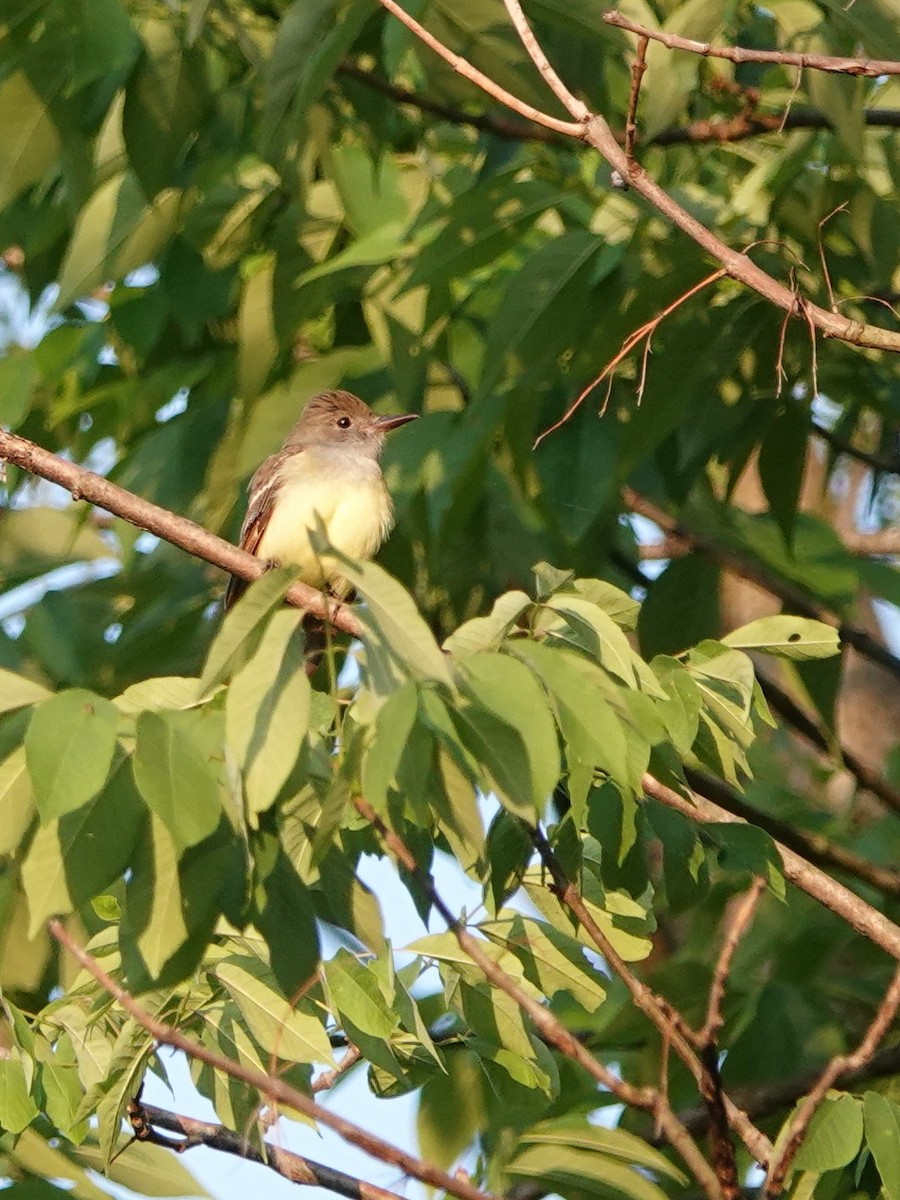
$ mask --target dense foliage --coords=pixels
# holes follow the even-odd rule
[[[291,573],[269,572],[222,622],[223,575],[204,562],[7,468],[8,500],[0,511],[0,987],[0,1151],[15,1194],[42,1177],[93,1189],[82,1168],[99,1163],[146,1192],[188,1189],[159,1148],[135,1147],[112,1164],[125,1105],[156,1058],[156,1038],[59,952],[46,927],[54,915],[147,1010],[236,1062],[281,1074],[301,1092],[349,1041],[379,1097],[419,1090],[421,1156],[443,1168],[477,1146],[474,1184],[501,1194],[525,1181],[569,1195],[697,1195],[696,1171],[668,1144],[657,1150],[653,1114],[635,1102],[612,1130],[588,1118],[615,1100],[463,952],[453,931],[428,935],[397,965],[378,899],[355,875],[360,856],[389,854],[380,818],[417,860],[400,874],[423,917],[435,907],[426,872],[439,852],[483,886],[484,907],[466,923],[521,994],[540,1001],[617,1078],[662,1091],[676,1114],[699,1104],[697,1082],[627,988],[639,976],[693,1028],[703,1027],[717,951],[736,898],[759,876],[768,886],[731,966],[719,1036],[723,1078],[773,1141],[814,1072],[861,1041],[896,964],[832,906],[786,881],[773,831],[888,917],[897,915],[900,806],[891,779],[900,720],[897,661],[859,668],[832,626],[796,616],[799,609],[877,631],[869,597],[900,601],[900,577],[889,559],[860,553],[853,536],[889,523],[900,386],[891,356],[813,337],[808,326],[727,277],[673,305],[718,265],[611,175],[595,151],[506,114],[371,0],[7,0],[0,15],[0,284],[55,305],[47,333],[33,344],[11,323],[0,363],[0,424],[232,540],[242,520],[244,483],[316,391],[341,384],[384,411],[420,411],[423,418],[391,436],[384,463],[399,521],[378,566],[346,564],[361,598],[362,642],[341,640],[310,684],[301,614],[282,604]],[[641,165],[700,220],[784,282],[861,320],[898,328],[897,81],[703,59],[650,44],[637,117]],[[635,0],[620,9],[647,26],[721,44],[900,59],[897,2]],[[847,1094],[825,1098],[794,1163],[797,1196],[900,1196],[899,1061]],[[594,0],[532,0],[527,15],[565,82],[621,131],[626,121],[635,38],[605,24]],[[559,115],[498,0],[429,0],[414,7],[430,32],[526,102]],[[196,1061],[193,1075],[228,1130],[247,1131],[261,1102],[257,1089]],[[751,822],[707,821],[646,796],[648,774],[678,798],[707,781],[715,800],[751,803]],[[681,522],[661,571],[641,569],[649,527],[635,518],[626,485]],[[537,852],[541,832],[626,974],[612,973]],[[641,325],[673,310],[557,430],[533,447]],[[750,651],[818,730],[819,749],[763,697]],[[771,598],[736,618],[735,568],[767,581]],[[840,738],[852,725],[855,741],[880,801],[842,770]],[[320,960],[323,922],[339,931],[346,947]],[[738,1143],[742,1179],[755,1154]],[[790,111],[784,130],[762,120]]]

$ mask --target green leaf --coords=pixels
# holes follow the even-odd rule
[[[14,1134],[21,1133],[39,1114],[39,1110],[30,1096],[23,1065],[18,1057],[11,1056],[0,1059],[0,1128]]]
[[[805,1138],[800,1147],[794,1160],[794,1167],[798,1170],[810,1170],[819,1173],[840,1168],[853,1160],[859,1151],[863,1135],[863,1103],[856,1097],[846,1094],[829,1093],[815,1113]]]
[[[265,71],[263,123],[264,138],[270,139],[293,120],[305,118],[374,9],[373,0],[357,0],[338,9],[335,0],[296,0],[281,19],[272,52]]]
[[[724,644],[747,651],[751,650],[770,654],[777,657],[802,660],[828,657],[840,652],[840,637],[837,629],[820,621],[785,615],[777,615],[758,619],[728,634],[721,639]]]
[[[423,236],[406,287],[413,288],[423,283],[440,284],[496,262],[502,253],[512,248],[527,226],[533,223],[540,214],[564,201],[567,195],[539,179],[518,180],[505,175],[498,178],[490,178],[457,196],[440,215],[448,220],[437,236]]]
[[[720,846],[720,864],[728,870],[744,871],[766,878],[773,892],[781,899],[785,899],[785,884],[782,872],[781,858],[771,836],[758,827],[736,822],[724,822],[704,824],[704,829]]]
[[[36,1055],[40,1063],[40,1084],[44,1094],[44,1105],[47,1115],[57,1128],[72,1142],[80,1142],[88,1132],[87,1122],[77,1120],[77,1114],[84,1092],[79,1078],[77,1063],[71,1043],[64,1034],[58,1041],[55,1048],[43,1036],[36,1039]]]
[[[610,1191],[624,1195],[634,1200],[664,1200],[666,1193],[648,1178],[608,1155],[560,1144],[526,1146],[507,1167],[508,1171],[515,1175],[559,1185],[550,1189],[565,1194],[573,1188],[583,1195],[607,1197]]]
[[[32,352],[13,345],[6,349],[4,357],[0,358],[0,422],[4,426],[14,429],[26,418],[31,406],[32,396],[39,378],[35,357]],[[2,97],[0,97],[0,113],[2,113]],[[0,93],[4,86],[0,83]]]
[[[24,746],[19,746],[0,765],[0,810],[3,814],[3,819],[0,823],[0,856],[14,853],[28,829],[35,814],[31,783],[28,771]]]
[[[118,712],[111,703],[89,691],[74,689],[52,697],[35,708],[25,739],[26,756],[36,804],[41,820],[45,822],[78,808],[98,793],[106,782],[116,745]]]
[[[795,402],[783,407],[769,427],[760,448],[758,460],[759,477],[772,515],[777,523],[787,547],[792,543],[810,440],[810,416],[807,405]]]
[[[219,721],[208,719],[202,711],[145,711],[138,716],[136,724],[137,740],[134,755],[134,774],[139,790],[150,808],[160,817],[181,849],[199,843],[216,829],[223,812],[220,788],[221,744],[217,737]]]
[[[535,676],[524,664],[508,656],[485,651],[468,656],[460,665],[460,675],[465,692],[473,703],[459,709],[460,727],[466,731],[469,748],[479,757],[498,787],[503,801],[512,811],[531,818],[543,807],[559,778],[561,768],[556,730],[547,699]]]
[[[93,1182],[85,1169],[47,1141],[46,1137],[35,1129],[26,1129],[20,1136],[10,1154],[11,1159],[23,1170],[36,1177],[70,1181],[73,1185],[71,1189],[67,1189],[63,1194],[76,1200],[108,1200],[108,1194]]]
[[[0,668],[0,713],[11,711],[28,705],[37,703],[50,697],[52,693],[42,685],[5,669]]]
[[[297,569],[284,567],[267,571],[250,585],[239,601],[225,616],[220,630],[210,647],[199,685],[199,696],[205,695],[214,684],[224,681],[240,663],[241,656],[246,655],[260,635],[263,626],[271,612],[280,605],[291,584],[297,579]]]
[[[216,964],[215,974],[238,1006],[251,1032],[264,1050],[287,1062],[335,1064],[328,1037],[320,1020],[295,1009],[274,987],[274,979],[269,970],[255,958],[232,956]]]
[[[198,696],[198,681],[195,677],[173,676],[166,676],[142,680],[130,686],[119,696],[112,701],[121,712],[134,716],[146,710],[185,709],[193,707],[200,703]]]
[[[662,653],[667,655],[680,653],[688,646],[705,638],[717,636],[721,626],[719,598],[719,566],[703,556],[694,554],[675,559],[650,586],[639,616],[638,629],[641,651],[649,660]]]
[[[873,1155],[881,1180],[886,1200],[898,1200],[900,1196],[900,1107],[881,1094],[870,1091],[863,1096],[863,1112],[866,1143]]]
[[[122,129],[129,162],[148,197],[153,197],[175,177],[176,169],[197,129],[203,122],[207,100],[203,90],[204,78],[204,62],[190,48],[185,46],[171,21],[151,18],[140,23],[144,51],[127,82],[122,120]]]
[[[122,923],[122,941],[133,938],[144,967],[152,978],[157,978],[165,965],[181,948],[190,936],[178,865],[178,848],[169,830],[159,817],[152,815],[149,832],[142,845],[143,854],[137,856],[126,894],[125,916]]]
[[[258,395],[264,386],[278,353],[278,343],[273,308],[273,288],[276,263],[272,255],[245,264],[243,285],[238,313],[238,391],[243,400],[249,400]]]
[[[381,814],[386,812],[389,792],[400,790],[398,772],[408,747],[418,715],[418,686],[412,681],[408,681],[388,697],[377,713],[374,733],[362,762],[362,785],[365,796]]]
[[[257,859],[257,868],[261,877],[256,890],[253,921],[264,937],[268,946],[273,975],[284,994],[291,996],[308,981],[318,967],[321,950],[313,898],[284,851],[280,849],[271,868],[264,872]]]
[[[522,964],[526,979],[551,1000],[557,992],[566,992],[589,1013],[594,1013],[605,997],[604,976],[588,963],[583,947],[574,937],[570,937],[550,926],[516,914],[511,917],[502,912],[497,920],[481,923],[480,928],[485,935],[510,950]]]
[[[25,188],[38,181],[58,157],[61,147],[59,133],[48,108],[23,71],[15,71],[0,82],[0,210],[5,209]]]
[[[510,643],[510,650],[527,661],[548,689],[559,726],[566,743],[566,758],[570,779],[579,764],[586,768],[585,778],[589,781],[595,767],[601,768],[626,791],[639,784],[629,767],[626,739],[631,733],[607,699],[598,667],[566,649],[523,640]]]
[[[496,649],[524,613],[532,604],[530,597],[523,591],[512,591],[503,594],[494,603],[489,616],[473,618],[459,626],[443,643],[443,650],[458,659],[481,650]]]
[[[360,622],[378,642],[383,642],[389,652],[417,678],[434,680],[452,689],[453,684],[447,662],[409,593],[382,568],[372,562],[355,563],[328,545],[326,550],[341,563],[341,572],[365,599],[367,607],[359,612]]]
[[[559,306],[566,303],[567,291],[582,296],[587,275],[592,265],[591,260],[602,251],[602,245],[594,235],[585,229],[565,233],[540,247],[510,280],[503,300],[493,315],[484,356],[484,367],[479,387],[480,395],[489,394],[503,375],[507,364],[507,356],[521,353],[523,346],[539,347],[547,354],[562,350],[570,335],[570,323],[560,320]]]
[[[60,269],[57,307],[64,309],[109,279],[120,280],[130,271],[151,261],[171,236],[177,222],[182,198],[181,192],[173,188],[164,189],[149,204],[132,172],[125,172],[112,176],[100,185],[79,214]]]
[[[36,832],[22,866],[22,885],[28,900],[30,918],[29,937],[34,937],[50,916],[72,912],[117,880],[128,865],[135,841],[141,829],[145,810],[135,789],[128,760],[123,760],[100,793],[77,809],[43,825]]]
[[[142,1142],[133,1142],[123,1138],[116,1150],[127,1148],[127,1152],[114,1159],[104,1171],[110,1181],[139,1195],[168,1197],[211,1197],[211,1195],[182,1164],[181,1158],[165,1148]],[[97,1148],[90,1146],[80,1146],[75,1153],[77,1160],[94,1171],[103,1171],[102,1156]]]
[[[542,1122],[521,1134],[521,1142],[526,1145],[570,1146],[614,1157],[670,1178],[684,1186],[688,1183],[687,1177],[663,1154],[635,1135],[618,1128],[608,1129],[577,1118],[567,1116]]]
[[[311,700],[311,688],[305,672],[305,642],[302,613],[294,608],[273,613],[255,655],[233,678],[226,697],[226,738],[242,769],[249,811],[256,815],[270,807],[288,778],[299,756],[308,728]]]

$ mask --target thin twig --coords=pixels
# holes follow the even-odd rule
[[[860,934],[879,946],[894,959],[900,960],[900,927],[883,914],[784,844],[776,839],[774,843],[780,857],[785,877],[791,882],[845,921]],[[645,773],[641,782],[645,794],[699,824],[714,823],[748,823],[715,802],[693,791],[688,798],[664,784],[649,773]]]
[[[590,118],[591,113],[585,104],[571,93],[553,68],[534,35],[529,25],[518,0],[503,0],[511,21],[525,49],[552,92],[576,121],[583,122]]]
[[[592,1055],[552,1012],[523,990],[483,949],[483,944],[475,938],[452,912],[437,891],[430,875],[420,866],[408,846],[378,815],[369,803],[357,795],[352,801],[358,812],[366,819],[401,866],[414,877],[455,937],[461,949],[479,968],[489,982],[510,996],[534,1024],[539,1034],[545,1041],[581,1067],[597,1082],[624,1104],[655,1116],[670,1143],[680,1154],[709,1200],[721,1200],[721,1192],[714,1173],[694,1141],[683,1130],[668,1102],[656,1089],[648,1087],[639,1088],[627,1083]]]
[[[495,113],[475,113],[435,100],[386,79],[349,62],[339,65],[337,72],[401,104],[438,117],[457,125],[464,126],[508,140],[557,145],[566,145],[569,138],[536,124],[512,120]],[[728,118],[695,121],[685,126],[672,126],[655,134],[644,142],[636,135],[636,143],[663,147],[685,145],[724,144],[737,142],[784,130],[832,130],[834,125],[826,113],[810,108],[800,108],[781,115],[749,110]],[[863,111],[862,116],[865,125],[870,128],[900,128],[900,109],[872,108]],[[624,144],[625,130],[615,132],[616,140]]]
[[[812,69],[855,76],[875,77],[900,74],[900,62],[895,61],[843,56],[842,57],[771,50],[757,50],[741,47],[715,47],[709,44],[659,30],[654,30],[632,21],[617,11],[607,11],[602,17],[608,24],[661,43],[670,49],[684,50],[702,56],[722,59],[735,63],[757,62]]]
[[[465,59],[452,51],[430,33],[394,0],[380,0],[381,5],[399,20],[427,46],[447,62],[456,72],[499,101],[526,118],[554,131],[579,138],[583,137],[583,126],[581,122],[569,122],[561,120],[539,110],[516,97],[480,71]]]
[[[433,1187],[442,1189],[462,1200],[489,1200],[488,1194],[479,1190],[466,1180],[446,1172],[410,1154],[318,1104],[292,1086],[249,1065],[239,1063],[187,1037],[174,1027],[157,1019],[144,1009],[138,1001],[104,970],[92,955],[76,943],[61,922],[54,918],[48,924],[49,932],[81,965],[157,1042],[181,1050],[190,1058],[201,1061],[255,1088],[268,1099],[279,1101],[331,1129],[343,1139],[374,1157]]]
[[[740,281],[786,312],[795,313],[797,307],[795,294],[758,266],[744,253],[733,250],[675,200],[641,168],[630,169],[624,151],[606,120],[597,113],[584,122],[565,122],[549,116],[518,99],[435,38],[393,0],[379,0],[382,5],[460,74],[518,114],[590,145],[643,197],[702,248],[719,260],[729,275]],[[900,351],[900,332],[859,322],[810,304],[807,317],[827,336],[836,337],[858,347]]]
[[[625,126],[624,146],[626,158],[631,169],[634,163],[634,148],[637,129],[636,115],[642,78],[646,70],[646,53],[649,43],[649,38],[641,37],[638,42],[634,61],[632,65],[630,93]]]
[[[493,113],[475,114],[429,98],[396,84],[350,63],[343,63],[338,69],[339,74],[357,81],[373,91],[391,98],[399,104],[413,107],[422,112],[436,116],[454,124],[464,126],[508,140],[517,141],[530,141],[554,145],[567,145],[569,140],[564,136],[537,124],[520,122]]]
[[[755,875],[750,887],[735,909],[719,952],[708,995],[707,1014],[704,1024],[695,1036],[699,1046],[714,1046],[724,1022],[721,1009],[734,955],[752,919],[766,886],[765,878]]]
[[[311,1089],[314,1095],[333,1088],[340,1078],[362,1059],[362,1053],[357,1045],[350,1043],[344,1056],[336,1067],[322,1073],[312,1082]]]
[[[787,1174],[808,1130],[810,1122],[828,1091],[842,1074],[862,1067],[871,1059],[895,1017],[900,1003],[900,967],[899,965],[873,1019],[855,1051],[848,1055],[838,1055],[832,1058],[794,1115],[780,1156],[770,1164],[764,1195],[773,1198],[782,1195]]]
[[[704,289],[725,277],[729,273],[724,269],[719,269],[690,287],[653,318],[628,335],[617,352],[598,375],[586,386],[561,417],[537,437],[533,444],[533,450],[547,437],[565,424],[584,401],[599,384],[614,372],[617,367],[642,340],[646,339],[648,343],[661,322],[684,303]]]

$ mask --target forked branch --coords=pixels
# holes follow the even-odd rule
[[[724,266],[726,272],[790,315],[799,316],[826,335],[858,346],[900,352],[900,332],[856,321],[802,299],[799,303],[796,292],[763,270],[743,252],[730,247],[679,204],[624,152],[606,120],[599,114],[588,115],[585,105],[570,93],[554,71],[526,23],[517,0],[504,0],[525,48],[558,99],[563,102],[574,119],[566,123],[522,101],[441,42],[393,0],[379,0],[383,7],[399,20],[458,73],[511,110],[550,129],[586,142],[600,153],[614,170],[640,195]],[[865,68],[881,65],[863,59]]]

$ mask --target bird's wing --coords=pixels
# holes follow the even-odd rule
[[[280,481],[281,470],[286,460],[296,453],[296,449],[282,450],[264,460],[248,484],[249,501],[248,510],[241,528],[239,546],[255,556],[270,519]],[[231,575],[224,601],[224,610],[227,612],[248,587],[247,581],[237,576]]]

